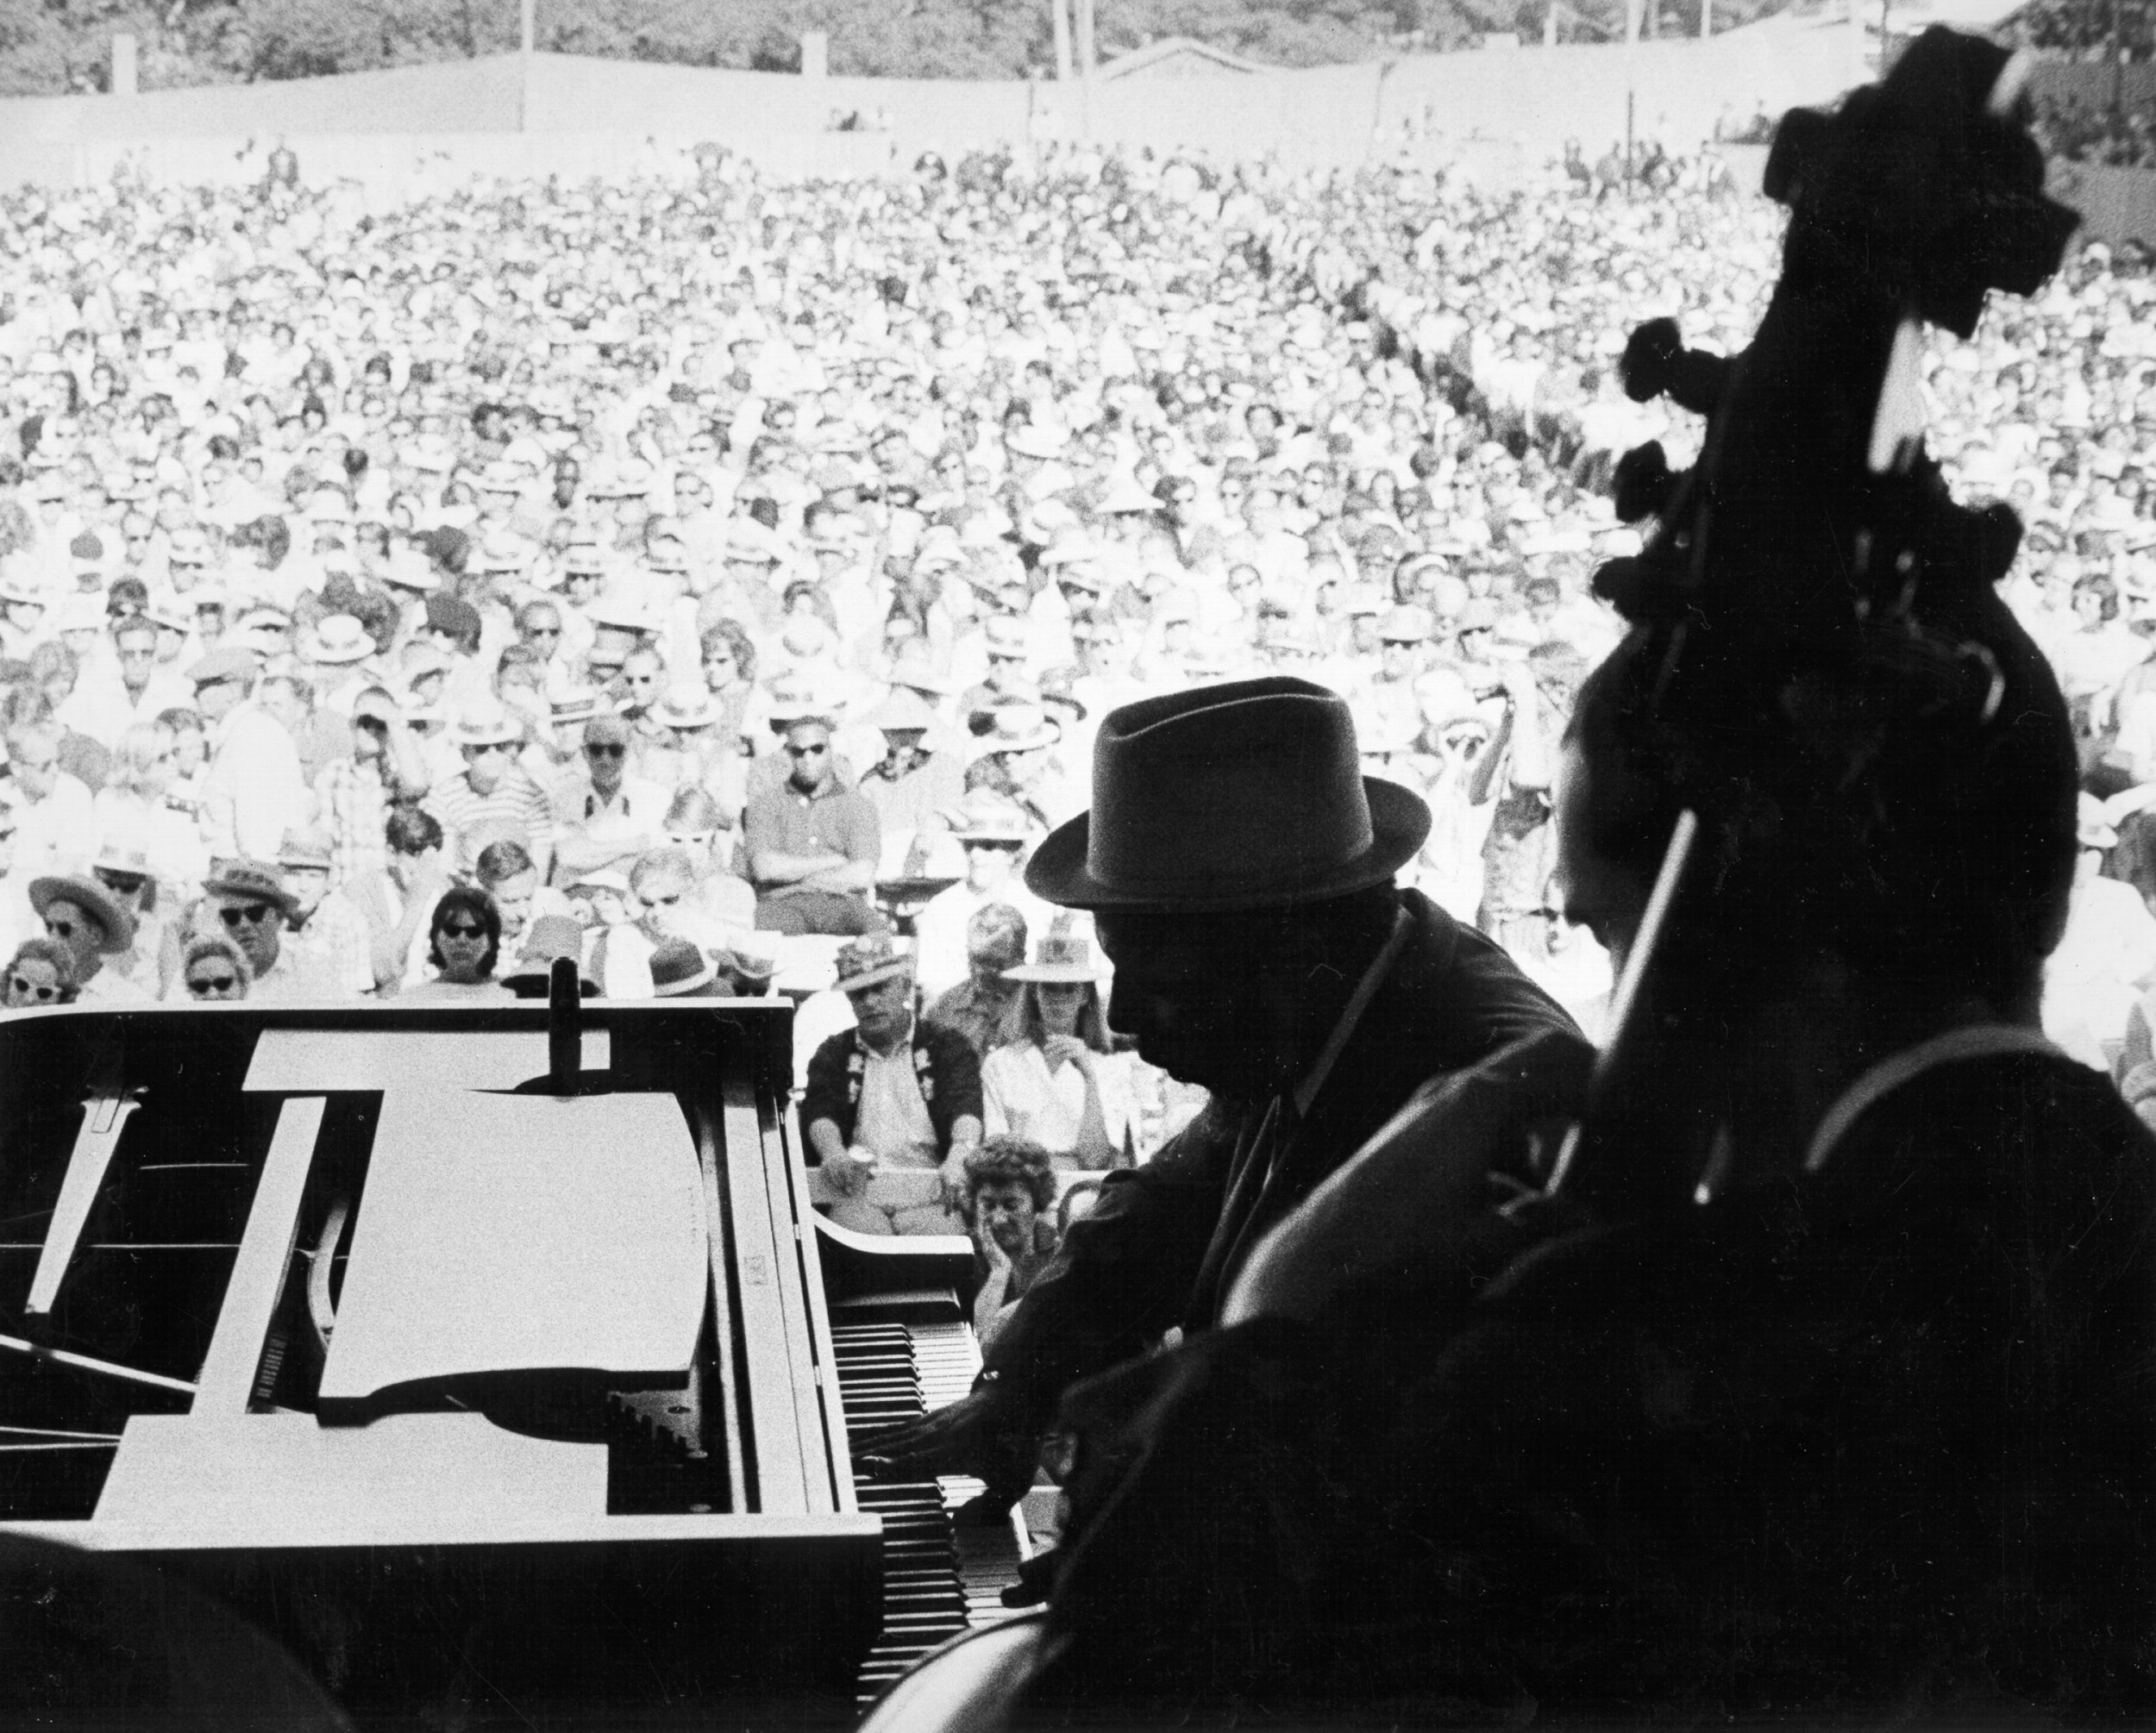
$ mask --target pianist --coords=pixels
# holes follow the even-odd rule
[[[1275,678],[1202,688],[1129,705],[1107,716],[1094,746],[1093,809],[1044,840],[1027,871],[1028,885],[1050,902],[1094,910],[1097,935],[1116,967],[1109,1024],[1136,1038],[1140,1058],[1214,1094],[1209,1107],[1145,1167],[1109,1174],[1099,1200],[1017,1310],[973,1395],[921,1423],[863,1442],[863,1457],[878,1473],[974,1472],[988,1482],[981,1509],[1008,1507],[1031,1481],[1037,1442],[1066,1385],[1147,1351],[1170,1329],[1206,1329],[1241,1262],[1263,1233],[1353,1154],[1427,1079],[1476,1065],[1519,1038],[1545,1030],[1576,1037],[1570,1021],[1489,941],[1393,879],[1422,845],[1430,815],[1417,795],[1362,773],[1348,705],[1334,692],[1297,679]]]

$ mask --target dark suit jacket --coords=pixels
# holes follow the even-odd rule
[[[1264,1109],[1213,1104],[1144,1167],[1109,1174],[1094,1213],[1074,1227],[1058,1258],[1037,1281],[987,1361],[1006,1416],[1017,1429],[1044,1427],[1067,1384],[1145,1351],[1169,1328],[1200,1329],[1213,1323],[1230,1278],[1257,1239],[1345,1161],[1428,1079],[1470,1067],[1520,1038],[1546,1029],[1574,1030],[1570,1019],[1487,937],[1457,922],[1416,892],[1401,893],[1412,923],[1406,944],[1262,1189],[1263,1152],[1250,1149]]]
[[[1050,1622],[1061,1657],[1036,1691],[1083,1705],[1085,1725],[1169,1724],[1257,1702],[1292,1724],[1817,1725],[2150,1724],[2156,1713],[2156,1146],[2101,1075],[2050,1054],[1944,1063],[1869,1107],[1821,1172],[1736,1188],[1709,1204],[1584,1223],[1532,1247],[1473,1293],[1370,1290],[1306,1323],[1264,1318],[1204,1335],[1071,1392],[1063,1418],[1082,1441]]]

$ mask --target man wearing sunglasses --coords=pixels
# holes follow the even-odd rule
[[[104,1007],[149,1004],[153,995],[107,962],[126,952],[134,941],[137,923],[124,904],[95,878],[78,875],[58,875],[38,878],[29,886],[30,904],[44,923],[46,936],[69,950],[79,989],[77,1002]]]
[[[470,873],[485,842],[506,835],[523,840],[543,875],[555,823],[547,796],[517,759],[526,735],[523,725],[498,702],[490,700],[462,711],[449,735],[464,763],[461,771],[433,785],[423,804],[450,837],[449,858],[459,873]]]
[[[206,895],[197,921],[204,929],[223,933],[241,949],[254,973],[250,998],[302,1003],[315,996],[298,970],[285,964],[282,941],[285,927],[298,908],[279,868],[260,860],[235,859],[216,862],[202,885]]]
[[[576,875],[614,866],[625,871],[634,858],[656,844],[661,836],[671,798],[670,791],[629,772],[634,735],[630,723],[617,715],[599,714],[585,723],[579,766],[568,768],[556,789],[553,809],[558,835],[556,857],[564,875]]]
[[[787,723],[781,747],[791,772],[785,781],[753,796],[745,811],[743,830],[750,877],[758,894],[756,927],[790,935],[817,934],[857,935],[882,929],[884,918],[868,903],[880,856],[881,827],[875,809],[862,794],[841,783],[832,757],[830,723],[823,716],[805,716]]]

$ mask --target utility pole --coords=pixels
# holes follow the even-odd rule
[[[1701,0],[1700,27],[1700,38],[1703,41],[1709,39],[1712,34],[1711,16],[1712,0]]]
[[[1051,14],[1055,61],[1055,76],[1058,81],[1067,83],[1073,78],[1072,39],[1069,7],[1071,0],[1049,0]]]
[[[536,22],[536,0],[520,0],[520,52],[528,63],[535,50]]]
[[[1081,122],[1081,135],[1088,145],[1094,141],[1095,125],[1094,106],[1095,48],[1095,20],[1094,0],[1075,0],[1075,42],[1080,84]]]

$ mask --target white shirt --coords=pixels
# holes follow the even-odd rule
[[[921,1092],[912,1052],[912,1030],[889,1054],[879,1054],[862,1043],[864,1066],[852,1143],[875,1153],[881,1165],[914,1168],[932,1168],[939,1166],[936,1130]]]
[[[1064,1063],[1051,1073],[1041,1047],[1031,1042],[1013,1042],[992,1051],[981,1066],[985,1129],[989,1136],[1008,1133],[1043,1145],[1060,1167],[1074,1166],[1086,1094],[1085,1077],[1075,1063]],[[1132,1054],[1097,1053],[1093,1059],[1110,1148],[1120,1152],[1131,1125],[1133,1103]]]

